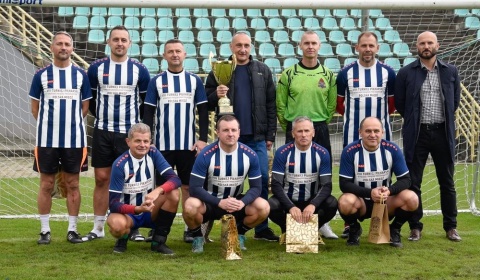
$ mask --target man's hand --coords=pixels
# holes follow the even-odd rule
[[[388,188],[384,186],[380,187],[378,187],[371,190],[371,197],[373,201],[377,203],[381,202],[382,197],[383,195],[383,199],[386,200],[390,194],[390,192]]]
[[[268,151],[270,151],[273,145],[273,142],[271,141],[266,141],[266,147]]]
[[[315,210],[315,206],[311,204],[308,205],[308,206],[304,208],[302,215],[303,221],[303,223],[308,223],[311,219],[313,215]]]
[[[156,201],[159,196],[165,194],[165,193],[164,189],[160,186],[159,186],[156,188],[145,197],[145,201],[150,200],[153,204],[155,200]]]
[[[152,200],[146,198],[144,202],[139,206],[136,206],[135,209],[136,214],[138,214],[146,212],[152,212],[155,205],[154,204]]]
[[[202,149],[206,147],[207,143],[203,141],[199,140],[197,141],[196,141],[191,150],[191,151],[195,151],[196,149],[196,155],[197,157],[199,153],[200,153]]]
[[[245,205],[242,201],[232,197],[229,197],[225,199],[222,199],[218,205],[220,208],[228,212],[228,213],[232,213],[241,210]]]
[[[219,99],[226,96],[227,93],[229,89],[227,86],[223,85],[219,85],[218,87],[217,85],[217,96]]]
[[[289,211],[289,212],[294,220],[299,223],[303,223],[303,215],[301,210],[297,207],[292,207]]]

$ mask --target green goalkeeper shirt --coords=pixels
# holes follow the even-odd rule
[[[282,128],[286,131],[287,122],[292,122],[297,116],[307,116],[314,122],[324,121],[329,123],[334,113],[335,113],[337,92],[336,80],[331,70],[319,64],[313,68],[307,68],[301,62],[284,70],[279,81],[276,91],[277,116]]]

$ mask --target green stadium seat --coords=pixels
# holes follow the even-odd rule
[[[88,17],[86,16],[75,16],[73,20],[73,28],[76,29],[88,29],[89,25]]]
[[[141,8],[140,11],[140,15],[143,17],[151,17],[155,18],[156,16],[156,9],[154,8]],[[158,65],[158,60],[157,63]]]
[[[324,62],[324,66],[328,68],[335,73],[337,73],[339,72],[341,68],[341,64],[339,60],[340,59],[329,57],[327,58],[326,58]]]
[[[387,18],[377,18],[375,22],[375,28],[379,30],[393,30],[393,28],[390,23],[390,20]]]
[[[259,45],[259,55],[264,58],[271,57],[276,57],[276,54],[274,45],[271,43],[263,43]]]
[[[214,28],[217,30],[229,30],[230,28],[230,22],[228,18],[224,17],[222,18],[216,18],[214,22]]]
[[[294,57],[290,57],[286,58],[283,62],[283,69],[285,69],[289,67],[298,63],[300,61],[296,58]]]
[[[351,57],[355,55],[352,50],[352,46],[349,44],[345,43],[341,43],[336,46],[336,54],[340,57]]]
[[[316,9],[315,14],[318,17],[323,18],[332,17],[331,11],[328,9]]]
[[[345,43],[346,43],[345,37],[343,31],[337,30],[332,30],[334,31],[330,31],[328,39],[330,43],[336,44]]]
[[[138,17],[126,17],[124,21],[124,26],[128,29],[139,29],[140,27],[140,21]]]
[[[350,12],[350,17],[353,18],[361,18],[362,14],[362,10],[360,9],[351,9]]]
[[[195,21],[195,28],[199,30],[210,30],[211,28],[211,24],[210,19],[206,18],[197,18]]]
[[[298,44],[299,43],[300,43],[302,35],[303,35],[304,31],[300,30],[296,30],[291,33],[291,41]]]
[[[209,15],[208,9],[206,8],[194,8],[193,12],[193,16],[196,18],[201,17],[208,17]]]
[[[221,58],[227,58],[232,55],[231,49],[230,48],[230,44],[224,43],[226,44],[221,44],[219,50],[219,54]]]
[[[356,28],[355,22],[353,18],[348,17],[342,18],[340,20],[339,28],[347,32],[351,30],[355,30]]]
[[[322,29],[330,31],[333,30],[339,30],[336,19],[332,17],[328,18],[324,18],[322,21]]]
[[[379,48],[378,55],[380,58],[384,58],[393,56],[390,45],[387,43],[379,43]]]
[[[392,44],[393,43],[401,43],[402,41],[402,40],[398,31],[396,30],[386,30],[384,33],[384,38],[385,42]]]
[[[290,43],[282,43],[278,45],[278,55],[281,57],[291,57],[295,56],[295,51],[294,46]]]
[[[91,15],[94,16],[102,16],[104,17],[108,15],[107,8],[105,7],[92,7],[91,11]]]
[[[196,58],[186,58],[184,61],[184,69],[189,72],[198,73],[200,69],[198,61]]]
[[[342,18],[350,16],[348,14],[348,13],[347,9],[334,9],[332,13],[333,16],[337,18]]]
[[[320,48],[319,51],[319,56],[321,57],[325,57],[334,56],[333,50],[331,45],[327,43],[323,43]]]
[[[480,29],[480,19],[478,17],[472,16],[470,17],[466,17],[465,20],[465,29],[475,30]]]
[[[308,30],[317,30],[321,29],[320,26],[319,20],[317,18],[313,17],[308,17],[304,19],[304,22],[303,27]]]
[[[287,29],[289,29],[291,31],[297,30],[301,30],[302,28],[301,20],[300,19],[295,17],[292,17],[287,19],[286,24]]]
[[[111,49],[109,45],[107,43],[105,46],[105,53],[104,51],[105,55],[109,56],[107,55],[111,55]]]
[[[466,17],[471,16],[471,14],[469,10],[470,9],[454,9],[454,15],[458,17]]]
[[[134,43],[133,42],[127,52],[127,55],[130,57],[135,58],[140,56],[140,46],[138,44]],[[110,53],[111,52],[107,53],[110,54]]]
[[[75,15],[73,7],[59,7],[57,12],[59,16],[64,17],[73,17]]]
[[[297,13],[295,9],[283,8],[285,9],[281,9],[280,14],[283,17],[287,18],[292,17],[296,17],[297,15]]]
[[[480,17],[480,8],[476,8],[478,9],[473,9],[471,10],[471,14],[475,16]]]
[[[393,54],[398,57],[407,57],[412,55],[412,54],[408,45],[409,44],[403,43],[395,43],[393,46]]]
[[[211,52],[213,55],[213,57],[217,57],[217,53],[215,45],[211,43],[204,43],[200,45],[199,54],[202,57],[206,57],[207,59],[210,55]]]
[[[195,45],[191,43],[185,43],[184,46],[187,57],[197,57],[197,50]]]
[[[251,46],[250,53],[253,57],[254,59],[257,55],[255,46],[252,42]]]
[[[279,59],[270,57],[268,58],[267,58],[263,61],[271,70],[273,74],[278,74],[282,72],[282,68]]]
[[[352,57],[348,57],[350,58],[345,58],[344,62],[344,66],[346,66],[358,60],[356,59],[358,58]]]
[[[273,41],[277,43],[277,44],[290,42],[290,39],[288,34],[287,31],[283,30],[275,30],[273,34]]]
[[[266,30],[259,30],[255,32],[255,35],[253,39],[255,42],[259,44],[264,43],[271,42],[270,33]]]
[[[163,42],[162,44],[160,44],[159,50],[159,54],[161,57],[164,53],[165,48],[165,44]]]
[[[140,34],[138,30],[129,30],[128,33],[129,31],[130,38],[132,43],[139,43],[140,41]],[[109,38],[109,36],[106,37]]]
[[[265,20],[262,18],[254,18],[251,20],[250,27],[254,30],[263,30],[267,28]]]
[[[375,30],[375,25],[374,27],[373,21],[370,17],[368,20],[368,28],[367,30],[371,31]],[[362,18],[360,18],[357,23],[357,27],[359,30],[363,30],[363,25]]]
[[[122,17],[124,16],[124,13],[123,8],[115,7],[111,7],[109,8],[108,9],[108,15],[109,17],[113,16],[117,16]]]
[[[106,28],[110,30],[111,29],[116,26],[123,25],[123,22],[122,17],[118,16],[109,16],[107,20],[106,27]]]
[[[161,62],[161,71],[165,71],[168,70],[168,63],[166,59],[162,59]]]
[[[377,36],[378,43],[383,43],[384,41],[383,37],[380,31],[378,30],[370,30],[377,35]]]
[[[208,74],[211,70],[211,63],[210,59],[206,58],[207,59],[203,59],[201,69],[202,67],[203,72]],[[212,61],[216,61],[216,59],[212,59]]]
[[[274,17],[279,17],[280,15],[278,9],[264,9],[264,16],[269,18]]]
[[[174,28],[173,22],[172,18],[168,17],[163,17],[158,19],[158,23],[157,26],[159,30],[173,30]]]
[[[347,34],[347,41],[351,43],[352,44],[357,44],[358,42],[358,38],[361,33],[361,31],[357,30],[349,30]]]
[[[215,18],[222,18],[227,16],[225,9],[221,8],[216,8],[211,10],[211,16]]]
[[[143,44],[142,46],[142,50],[141,54],[144,58],[147,57],[156,57],[159,55],[158,48],[156,45],[157,44]]]
[[[155,44],[157,41],[157,35],[155,30],[144,30],[141,35],[141,40],[143,44],[147,43],[151,43]]]
[[[158,34],[158,39],[159,43],[164,43],[171,39],[173,39],[175,37],[173,31],[171,30],[160,30]]]
[[[275,18],[269,18],[268,23],[268,28],[274,30],[284,30],[285,26],[282,19],[277,17],[273,17]]]
[[[216,41],[222,43],[230,43],[232,40],[232,33],[228,30],[219,30],[217,33],[216,37]]]
[[[232,22],[232,28],[235,30],[244,30],[248,28],[247,20],[245,18],[237,17],[238,18],[234,18]]]
[[[417,60],[417,58],[415,57],[405,57],[403,60],[403,66],[405,66]]]
[[[155,74],[159,72],[160,68],[159,63],[157,58],[145,58],[142,62],[146,67],[147,69],[150,73],[151,74],[155,73]]]
[[[317,30],[316,29],[315,34],[316,32],[319,37],[321,43],[326,43],[328,42],[325,32],[322,30]]]
[[[315,15],[312,9],[299,9],[298,11],[298,15],[303,18],[314,17]]]
[[[371,18],[375,18],[373,19],[384,17],[383,13],[381,9],[370,9],[369,12],[369,17]]]
[[[245,17],[243,9],[229,9],[228,12],[228,16],[233,18],[238,17],[243,18]]]
[[[158,18],[165,17],[172,17],[173,15],[172,9],[170,8],[158,8],[157,11],[157,16]]]
[[[78,16],[89,16],[91,15],[90,10],[90,8],[88,7],[76,7],[75,10],[75,15]]]
[[[88,42],[90,43],[101,44],[105,43],[105,34],[103,30],[90,30],[88,33]]]
[[[477,40],[480,40],[480,30],[478,30],[477,33]]]
[[[181,17],[177,19],[176,27],[180,30],[191,30],[193,27],[193,25],[190,17]]]
[[[138,8],[127,7],[124,11],[124,15],[127,17],[139,17],[140,15],[140,9]]]
[[[197,41],[203,44],[204,43],[212,43],[214,39],[213,37],[213,33],[209,30],[200,30],[197,34]]]
[[[385,64],[393,68],[394,71],[397,72],[400,70],[401,66],[400,60],[398,58],[394,57],[389,57],[384,60],[384,62]]]
[[[92,16],[90,20],[90,25],[89,23],[90,29],[105,29],[106,27],[106,22],[104,17],[102,16]]]
[[[189,17],[191,16],[190,9],[188,8],[176,8],[175,11],[175,16],[178,17]]]
[[[155,30],[157,26],[157,22],[155,18],[153,17],[144,17],[141,22],[141,28],[144,30]]]
[[[262,17],[262,14],[260,9],[252,8],[251,9],[247,9],[247,13],[246,14],[248,18],[255,18]]]

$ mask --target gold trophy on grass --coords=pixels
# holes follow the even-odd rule
[[[236,58],[234,53],[232,56],[232,60],[216,61],[212,61],[213,53],[210,53],[209,60],[212,67],[212,71],[216,80],[219,85],[224,85],[228,86],[229,84],[236,66]],[[233,106],[231,106],[230,99],[226,96],[219,99],[218,104],[219,109],[218,112],[218,116],[227,115],[234,115]]]

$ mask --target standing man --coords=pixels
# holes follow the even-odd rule
[[[128,237],[131,230],[143,227],[154,229],[151,246],[152,251],[172,256],[173,251],[165,244],[178,208],[180,180],[161,154],[158,149],[150,145],[151,141],[150,127],[142,123],[134,124],[129,130],[126,142],[130,149],[124,153],[113,163],[109,196],[110,214],[107,220],[111,233],[117,240],[114,249],[114,253],[124,253],[127,247]],[[155,188],[155,169],[164,179],[165,183]]]
[[[88,75],[92,89],[93,98],[90,104],[90,113],[96,118],[94,126],[92,145],[92,165],[95,169],[95,185],[93,197],[94,219],[94,225],[92,231],[83,240],[88,241],[104,237],[104,231],[105,215],[108,208],[109,186],[112,163],[129,148],[126,143],[127,133],[131,126],[140,122],[143,108],[142,104],[150,79],[149,73],[145,66],[136,60],[129,58],[127,54],[131,42],[128,30],[123,26],[116,26],[111,31],[107,43],[111,50],[110,56],[98,60],[92,63],[88,70]],[[142,241],[143,237],[138,232],[132,231],[131,236],[132,240]]]
[[[208,114],[207,99],[202,80],[195,74],[185,71],[183,67],[183,62],[186,57],[183,43],[177,39],[171,39],[166,42],[163,57],[168,62],[168,69],[157,75],[151,80],[147,91],[144,123],[155,129],[155,144],[172,167],[176,169],[182,183],[182,208],[189,195],[189,178],[196,157],[206,145],[208,136]],[[199,140],[195,135],[195,117],[196,109],[198,110],[199,120]],[[189,235],[185,227],[184,236],[184,242],[192,242],[193,238]],[[158,177],[157,184],[162,180]]]
[[[313,214],[318,214],[318,223],[319,227],[328,222],[334,217],[337,211],[337,199],[331,195],[332,189],[332,175],[330,161],[330,157],[327,150],[316,143],[312,142],[315,133],[312,121],[307,117],[299,116],[292,123],[292,130],[294,141],[278,148],[275,155],[272,168],[272,182],[271,184],[273,196],[269,198],[270,211],[269,218],[281,227],[283,237],[286,231],[286,217],[289,212],[297,222],[308,222],[311,218]]]
[[[269,205],[267,201],[260,197],[261,189],[261,174],[257,155],[251,148],[238,141],[240,134],[240,128],[238,120],[233,115],[226,115],[217,120],[216,131],[219,139],[205,148],[198,156],[193,167],[190,179],[190,196],[185,203],[183,211],[183,217],[194,240],[192,244],[192,252],[202,254],[204,241],[201,230],[201,224],[206,221],[217,220],[226,214],[232,214],[236,219],[240,246],[241,250],[246,250],[245,243],[245,233],[269,217]],[[244,180],[248,175],[249,181],[249,190],[242,196]]]
[[[79,176],[80,170],[87,171],[87,141],[84,123],[84,118],[88,112],[89,101],[92,97],[90,86],[87,76],[83,69],[73,65],[70,58],[73,51],[73,40],[70,34],[64,31],[55,33],[50,48],[53,55],[53,63],[39,70],[33,78],[29,95],[31,99],[31,109],[33,117],[37,120],[36,140],[34,169],[40,173],[40,189],[38,194],[37,203],[40,216],[41,228],[40,237],[36,243],[41,244],[49,244],[51,240],[51,232],[49,220],[52,203],[51,193],[54,187],[55,176],[59,169],[59,162],[62,167],[64,180],[67,193],[68,224],[67,240],[72,243],[79,243],[83,242],[81,237],[77,231],[77,222],[81,200],[81,196],[79,188]]]
[[[250,54],[251,48],[251,39],[247,33],[239,32],[233,36],[230,46],[231,52],[236,55],[237,65],[229,85],[219,85],[216,81],[213,72],[210,72],[207,78],[205,87],[207,92],[209,109],[214,111],[218,105],[218,100],[223,97],[227,96],[232,102],[234,113],[240,124],[241,130],[239,141],[254,150],[258,157],[260,165],[262,177],[262,188],[261,197],[268,200],[268,183],[269,179],[268,166],[268,157],[267,150],[271,150],[273,144],[275,140],[277,122],[276,118],[275,89],[271,71],[264,63],[254,60]],[[255,228],[254,240],[278,241],[279,239],[268,226],[268,218],[265,221]]]
[[[367,31],[361,33],[358,38],[358,42],[355,48],[359,55],[359,59],[341,70],[337,77],[337,112],[343,116],[343,147],[354,141],[359,140],[359,129],[360,121],[366,117],[372,116],[380,119],[384,127],[384,139],[391,141],[391,127],[389,117],[395,110],[394,101],[394,93],[395,73],[392,68],[378,61],[375,57],[379,49],[377,34]],[[348,238],[348,225],[346,225],[341,237]]]
[[[333,72],[329,69],[321,65],[318,60],[318,54],[321,44],[318,35],[313,31],[307,31],[302,35],[299,47],[303,53],[302,60],[298,63],[284,70],[279,81],[276,92],[277,116],[286,136],[285,144],[293,141],[292,130],[292,121],[299,116],[307,116],[313,121],[315,131],[313,141],[325,148],[328,152],[330,156],[330,163],[332,166],[332,156],[328,125],[332,118],[335,112],[337,89],[335,78]],[[327,223],[320,229],[320,233],[327,238],[338,238]]]
[[[394,143],[383,139],[383,124],[376,117],[368,117],[361,121],[359,134],[361,139],[353,142],[346,146],[341,155],[339,184],[343,193],[338,200],[339,210],[341,216],[350,227],[347,245],[354,246],[359,245],[362,229],[359,222],[371,217],[374,202],[379,202],[382,196],[387,196],[386,201],[389,217],[394,218],[390,225],[390,245],[394,247],[402,247],[400,229],[418,207],[418,197],[413,191],[409,190],[410,184],[410,176],[402,153],[399,147]],[[392,172],[396,177],[396,182],[392,184]]]
[[[457,215],[456,192],[454,184],[455,130],[455,113],[460,103],[460,78],[456,67],[438,59],[436,55],[440,45],[435,34],[427,31],[420,34],[417,39],[418,60],[400,69],[398,73],[395,85],[395,105],[398,111],[404,119],[402,130],[405,157],[412,180],[412,190],[418,195],[420,202],[418,209],[409,221],[411,231],[409,241],[419,241],[424,226],[420,221],[423,215],[421,196],[421,188],[422,178],[428,155],[431,154],[435,167],[440,190],[441,207],[443,216],[443,228],[449,241],[462,241],[457,231]]]

